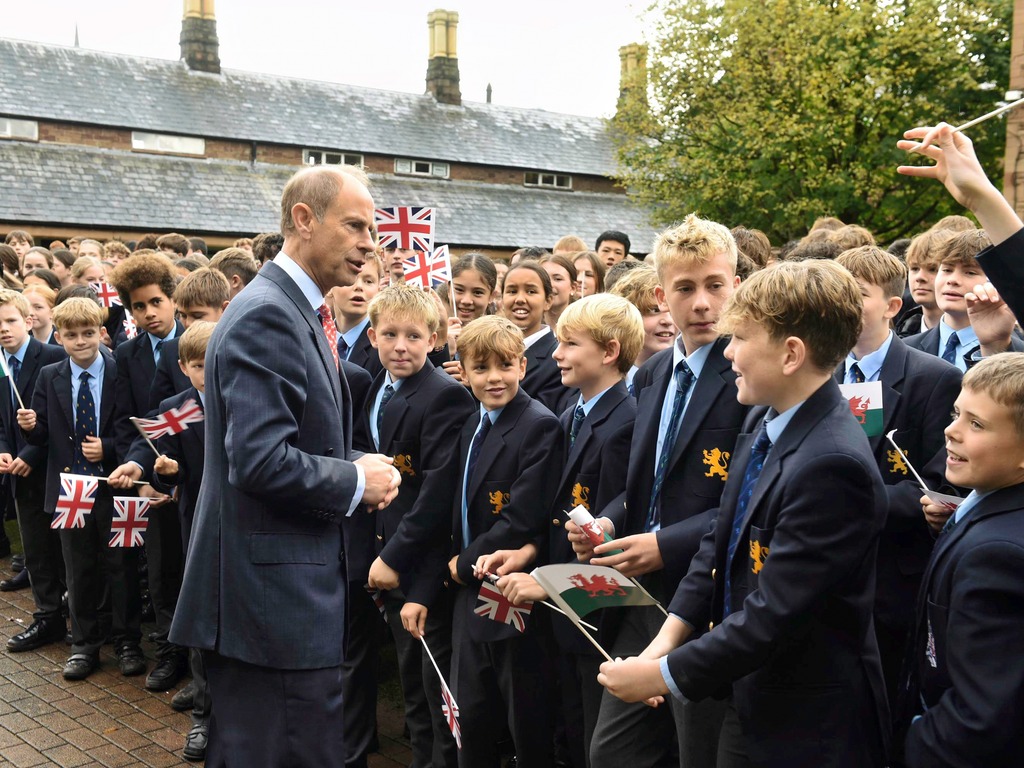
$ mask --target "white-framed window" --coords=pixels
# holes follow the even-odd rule
[[[140,151],[205,156],[205,139],[196,137],[172,135],[137,131],[132,131],[132,149]]]
[[[450,167],[447,162],[441,162],[411,159],[397,158],[395,161],[395,174],[425,176],[445,179],[449,178]]]
[[[362,154],[349,153],[307,149],[303,151],[303,163],[307,165],[351,165],[361,167],[364,165],[364,158]]]
[[[34,141],[38,141],[38,122],[33,120],[24,120],[4,117],[0,117],[0,138],[23,139]]]
[[[524,184],[527,186],[535,186],[555,189],[572,190],[572,177],[568,175],[550,173],[532,172],[528,172],[524,174]]]

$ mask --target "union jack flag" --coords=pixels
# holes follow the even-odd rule
[[[194,400],[189,399],[179,408],[172,408],[152,419],[132,418],[138,430],[151,440],[174,434],[178,434],[187,429],[189,424],[202,422],[205,418],[201,408]]]
[[[532,603],[521,606],[514,606],[504,597],[498,588],[487,581],[482,581],[479,590],[479,604],[474,608],[474,613],[484,618],[505,623],[514,627],[520,632],[525,632],[526,618],[532,611]]]
[[[144,545],[144,534],[148,525],[148,509],[151,499],[138,497],[114,497],[113,501],[115,513],[111,523],[112,534],[109,543],[109,547],[140,547]]]
[[[449,727],[456,742],[458,749],[461,749],[461,728],[458,720],[459,714],[459,708],[451,692],[442,678],[441,682],[442,696],[442,712],[447,721]]]
[[[433,249],[434,223],[434,209],[420,206],[376,208],[375,212],[375,223],[377,228],[380,246],[385,248],[391,246],[404,250],[413,250],[430,253]]]
[[[138,329],[134,321],[130,316],[126,316],[122,325],[128,340],[134,339],[138,333]]]
[[[449,250],[447,245],[443,245],[434,250],[432,255],[424,252],[415,252],[403,261],[404,276],[407,284],[415,284],[425,288],[429,288],[438,283],[445,283],[451,280],[451,275]]]
[[[60,473],[60,479],[61,491],[56,504],[55,515],[51,524],[51,529],[85,528],[85,515],[91,513],[96,500],[95,496],[98,489],[99,480],[94,477]]]
[[[96,293],[98,299],[104,307],[109,308],[116,306],[123,306],[122,302],[116,289],[105,281],[88,284]]]
[[[386,610],[382,590],[373,588],[366,584],[365,589],[370,596],[383,619],[387,622]]]

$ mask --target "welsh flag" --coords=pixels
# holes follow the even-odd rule
[[[569,563],[549,565],[537,568],[531,574],[545,589],[550,597],[565,611],[570,611],[580,618],[602,608],[626,606],[658,605],[653,598],[630,580],[611,567]]]
[[[864,430],[867,436],[871,437],[881,435],[884,429],[882,385],[880,381],[840,385],[840,391],[847,400],[852,414]]]

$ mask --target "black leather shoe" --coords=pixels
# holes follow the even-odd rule
[[[123,676],[134,676],[144,673],[146,669],[145,659],[140,647],[136,644],[127,644],[117,649],[116,653],[118,660],[119,670]]]
[[[185,674],[186,660],[184,656],[170,656],[159,661],[156,666],[147,676],[145,684],[146,689],[152,691],[165,691],[175,686]]]
[[[20,553],[12,555],[11,566],[11,570],[16,573],[17,573],[23,570],[25,566],[25,555]]]
[[[189,683],[173,695],[171,702],[171,708],[175,711],[183,712],[193,709],[195,688],[193,682]]]
[[[98,657],[87,654],[82,653],[72,655],[67,661],[63,670],[63,675],[64,679],[77,681],[86,679],[89,675],[99,667],[99,661]]]
[[[63,620],[51,619],[37,619],[26,630],[10,638],[7,642],[7,649],[12,652],[22,652],[36,649],[50,643],[59,642],[64,636],[66,632],[66,626]]]
[[[194,724],[186,737],[183,754],[186,760],[193,761],[201,761],[205,759],[208,740],[208,725],[205,723]]]
[[[15,591],[30,587],[29,573],[27,569],[23,569],[14,576],[13,578],[0,581],[0,591],[5,592]]]

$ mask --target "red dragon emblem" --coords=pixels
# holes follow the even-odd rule
[[[608,577],[598,574],[589,579],[581,574],[575,574],[568,579],[578,588],[586,592],[587,596],[591,598],[609,596],[626,596],[627,592],[617,582],[614,578]]]
[[[870,403],[870,399],[862,397],[851,397],[849,400],[849,406],[852,414],[857,420],[859,424],[864,425],[866,422],[866,416]]]

